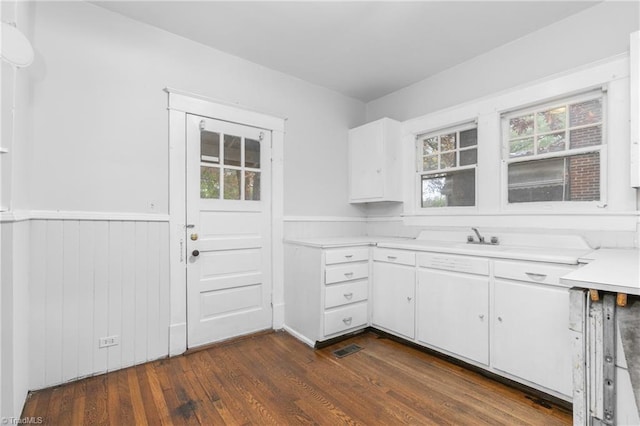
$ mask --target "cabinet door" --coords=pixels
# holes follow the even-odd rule
[[[489,357],[489,277],[442,271],[420,270],[418,274],[418,309],[417,313],[418,321],[417,327],[419,340],[425,343],[475,361],[488,365]]]
[[[373,304],[372,313],[372,323],[394,333],[413,339],[414,335],[415,307],[415,269],[411,267],[379,262],[374,262],[372,300]]]
[[[350,200],[361,200],[381,198],[384,196],[384,178],[383,174],[384,158],[383,140],[384,136],[384,121],[378,121],[350,130],[349,135],[349,168]]]
[[[569,396],[572,394],[572,377],[571,344],[569,328],[569,292],[566,288],[528,284],[520,282],[496,280],[494,299],[495,304],[493,322],[493,342],[491,360],[493,367]]]

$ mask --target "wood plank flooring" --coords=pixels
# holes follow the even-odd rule
[[[242,425],[352,424],[377,425],[414,424],[427,425],[571,425],[571,413],[559,407],[546,408],[535,403],[530,396],[444,360],[369,332],[319,350],[313,350],[284,332],[274,332],[222,344],[186,355],[153,362],[33,393],[24,408],[23,417],[42,417],[47,425],[159,425],[163,424]],[[339,359],[331,353],[351,343],[361,346],[363,350]]]

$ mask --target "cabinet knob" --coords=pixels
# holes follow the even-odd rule
[[[499,322],[502,322],[503,321],[502,317],[498,316],[498,318],[497,318]]]
[[[482,321],[483,320],[485,315],[484,314],[480,314],[479,317]]]
[[[407,297],[407,301],[410,302],[411,302],[412,298],[413,297]]]

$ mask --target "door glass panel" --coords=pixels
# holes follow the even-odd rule
[[[224,169],[223,175],[224,177],[224,199],[229,200],[240,200],[241,190],[240,192],[241,184],[241,170],[229,169]],[[225,149],[226,147],[226,139],[225,141]],[[225,158],[226,160],[226,153]]]
[[[201,166],[200,168],[201,172],[200,197],[207,199],[220,199],[220,169],[216,167]]]
[[[256,140],[250,139],[245,139],[245,167],[254,168],[260,168],[260,142]]]
[[[237,136],[229,135],[224,135],[224,164],[227,165],[237,166],[241,166],[241,138]]]
[[[260,200],[260,172],[249,171],[245,171],[245,200]]]
[[[201,161],[206,162],[219,164],[220,160],[219,156],[220,154],[220,134],[218,133],[206,131],[201,131],[200,135],[201,137]]]

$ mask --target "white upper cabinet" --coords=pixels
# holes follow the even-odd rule
[[[401,170],[402,156],[400,123],[387,117],[353,129],[349,131],[348,151],[349,161],[349,202],[356,203],[387,201],[402,201],[401,180]]]

